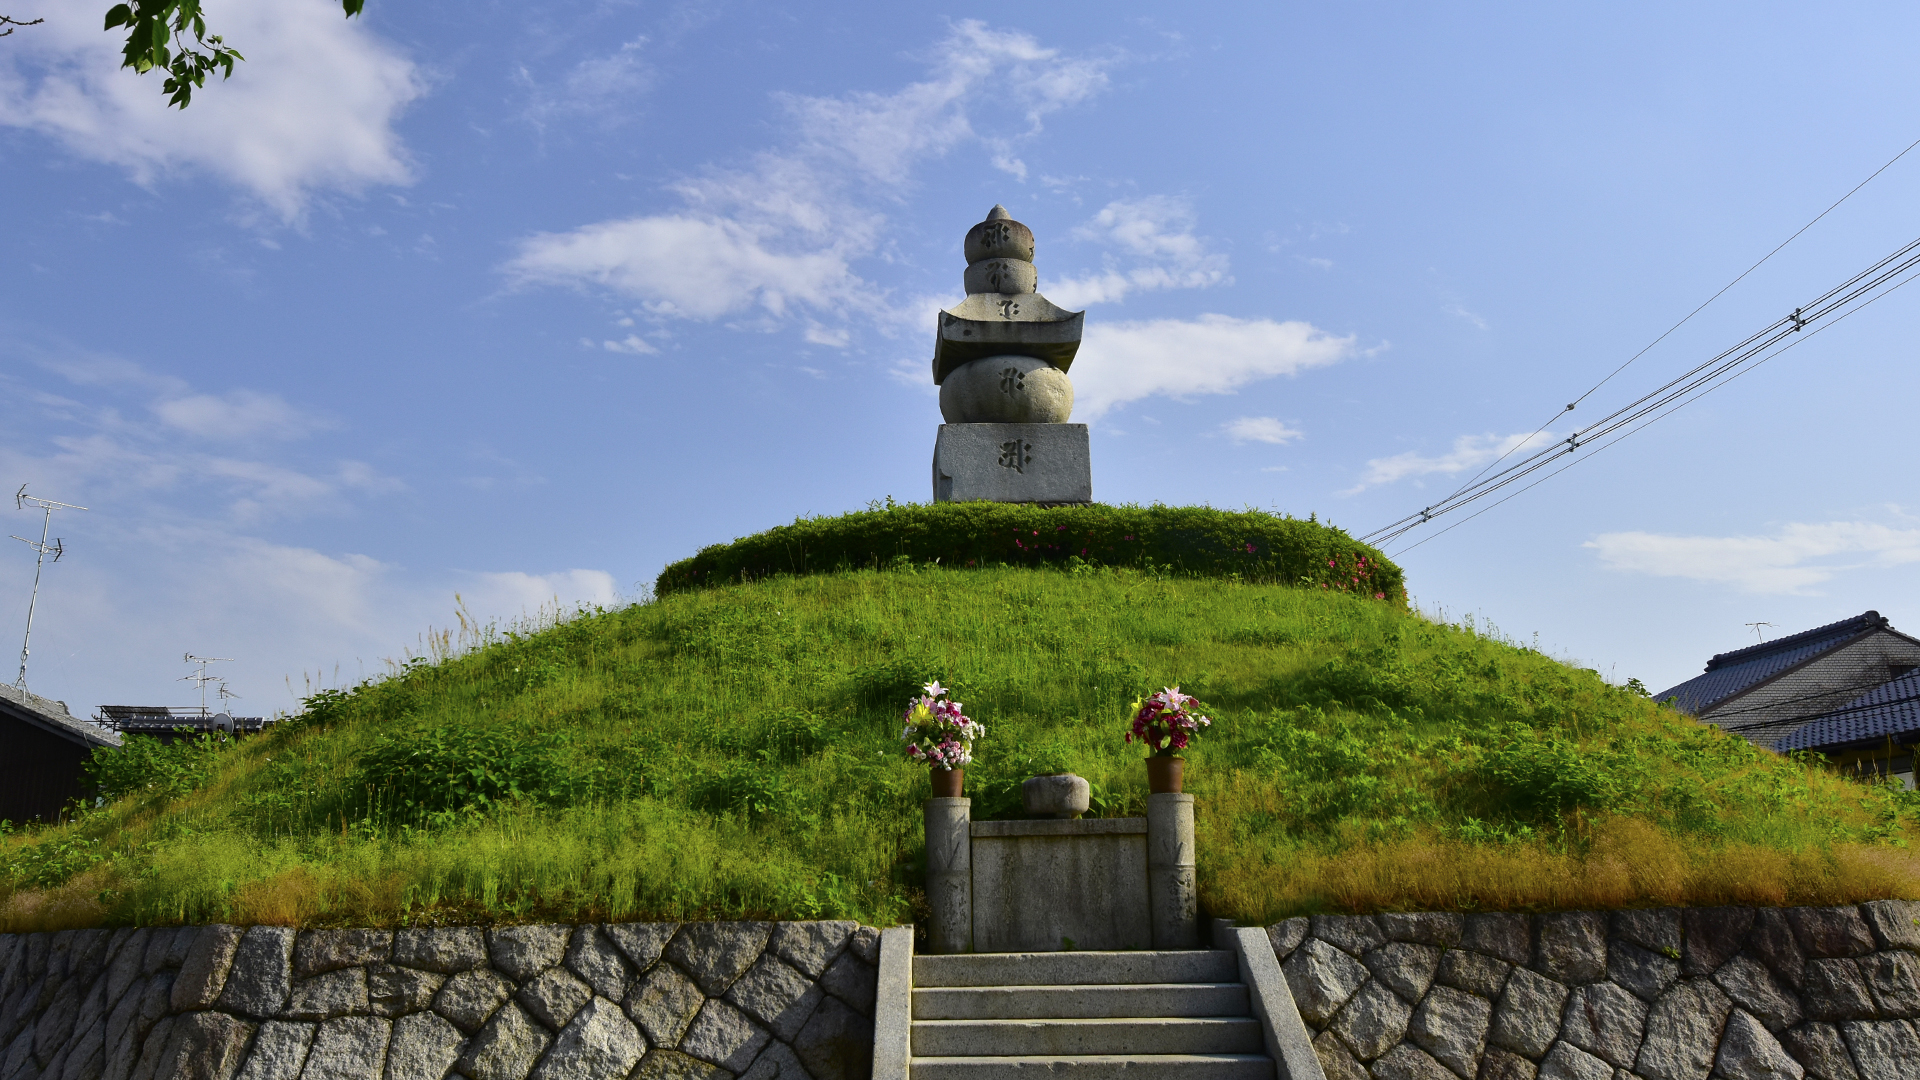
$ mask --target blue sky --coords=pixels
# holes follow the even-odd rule
[[[1310,512],[1362,534],[1433,501],[1625,360],[1918,137],[1915,10],[1890,3],[1821,11],[1781,5],[1034,5],[507,3],[412,5],[375,0],[352,22],[325,0],[209,0],[209,19],[250,59],[183,113],[165,109],[157,80],[116,69],[117,49],[88,4],[16,0],[7,13],[48,20],[0,41],[0,485],[92,507],[55,518],[69,552],[44,581],[29,685],[73,705],[191,702],[182,652],[222,656],[243,711],[289,710],[311,681],[352,681],[454,620],[455,594],[482,620],[636,595],[664,564],[706,544],[881,498],[926,500],[938,403],[928,375],[933,310],[960,297],[960,237],[998,201],[1036,231],[1041,291],[1088,314],[1074,420],[1092,424],[1096,498]],[[1910,464],[1917,290],[1903,291],[1586,464],[1401,556],[1418,603],[1655,689],[1689,678],[1715,650],[1871,609],[1920,631],[1920,510]],[[1671,378],[1920,234],[1920,151],[1899,162],[1580,406],[1586,420]],[[32,571],[32,552],[10,541],[0,565],[0,656],[10,679]],[[5,507],[9,534],[39,521]]]

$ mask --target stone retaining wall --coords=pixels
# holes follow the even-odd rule
[[[220,926],[0,935],[0,1080],[440,1080],[578,1080],[628,1077],[664,1080],[864,1080],[869,1076],[879,932],[850,922],[739,922],[322,931]]]
[[[1329,1080],[1863,1080],[1917,1080],[1920,1071],[1920,946],[1920,902],[1884,901],[1852,907],[1675,909],[1523,915],[1396,914],[1288,919],[1267,931]]]

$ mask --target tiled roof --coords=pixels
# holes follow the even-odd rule
[[[1753,646],[1715,655],[1706,666],[1705,673],[1654,695],[1655,700],[1677,697],[1679,709],[1697,716],[1735,695],[1865,633],[1887,627],[1889,622],[1876,611],[1869,610],[1862,615]]]
[[[1920,670],[1889,681],[1859,696],[1841,707],[1808,722],[1777,743],[1774,748],[1782,751],[1842,745],[1894,737],[1897,742],[1914,741],[1908,737],[1920,732]]]
[[[44,698],[9,685],[0,685],[0,712],[15,712],[73,741],[95,746],[121,746],[121,740],[118,735],[77,719],[70,714],[64,702]]]

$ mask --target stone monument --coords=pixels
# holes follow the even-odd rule
[[[944,421],[937,436],[933,465],[935,502],[979,500],[1050,504],[1084,504],[1093,501],[1087,425],[1069,424],[1074,390],[1067,374],[1081,341],[1084,313],[1062,310],[1037,292],[1033,232],[998,205],[965,235],[967,300],[939,313],[933,367]]]

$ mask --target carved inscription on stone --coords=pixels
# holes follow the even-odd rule
[[[1000,380],[1000,387],[1003,393],[1010,395],[1025,389],[1024,384],[1025,374],[1017,368],[1009,366],[1002,370]]]
[[[998,307],[1001,317],[1010,319],[1016,316],[1020,313],[1020,307],[1018,303],[1012,300],[1002,300],[998,302]]]
[[[1020,440],[1013,440],[1000,444],[998,462],[1002,467],[1011,468],[1018,472],[1024,473],[1024,466],[1032,461],[1030,451],[1033,444]]]

